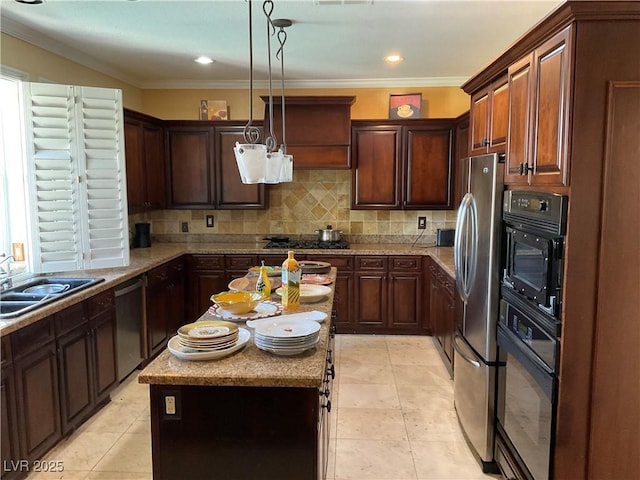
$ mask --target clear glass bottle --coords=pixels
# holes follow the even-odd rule
[[[282,263],[282,305],[285,310],[297,310],[300,306],[300,288],[301,270],[297,261],[295,260],[293,251],[288,251],[288,258]]]
[[[267,271],[267,268],[264,264],[263,260],[259,270],[259,275],[258,279],[256,283],[256,292],[261,294],[263,300],[267,300],[271,297],[271,283],[269,279]]]

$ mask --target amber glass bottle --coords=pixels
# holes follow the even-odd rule
[[[295,260],[293,251],[288,251],[288,258],[282,263],[282,305],[285,310],[297,310],[300,306],[300,288],[301,270],[297,261]]]

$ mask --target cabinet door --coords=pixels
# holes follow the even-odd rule
[[[143,129],[144,165],[144,182],[145,206],[149,209],[164,209],[166,206],[166,191],[163,129],[159,126],[144,123]]]
[[[509,91],[509,135],[505,163],[505,184],[527,184],[527,176],[522,174],[528,170],[530,162],[530,135],[531,117],[530,113],[533,54],[525,57],[509,67],[508,71]],[[523,169],[523,165],[528,167]]]
[[[474,94],[471,99],[470,126],[470,155],[485,153],[488,142],[487,136],[489,107],[489,95],[490,93],[489,86]]]
[[[143,137],[141,124],[135,120],[131,120],[125,117],[124,128],[125,149],[126,161],[127,193],[127,202],[129,214],[136,213],[142,211],[144,206],[144,191],[143,187],[144,183],[143,148]]]
[[[62,433],[66,434],[88,416],[93,406],[94,395],[92,387],[93,382],[91,353],[92,345],[88,322],[83,325],[58,339],[58,362],[60,382],[60,392]]]
[[[213,132],[213,127],[183,126],[169,126],[166,135],[167,140],[166,149],[168,153],[169,196],[167,205],[171,208],[211,208],[215,201],[214,191]]]
[[[509,90],[508,77],[506,76],[501,79],[493,82],[490,89],[490,107],[489,115],[490,119],[488,137],[489,142],[488,147],[488,152],[495,152],[504,153],[507,140],[508,126],[508,112]]]
[[[50,342],[14,362],[15,375],[20,432],[21,452],[23,458],[32,461],[39,458],[58,442],[61,437],[59,392],[58,373],[55,342]]]
[[[0,442],[2,469],[2,478],[6,480],[12,479],[18,477],[18,471],[17,462],[23,458],[20,453],[19,444],[16,404],[16,394],[14,384],[13,367],[7,367],[2,369],[0,387],[0,408],[1,412],[0,421],[0,425],[1,433]]]
[[[452,147],[453,141],[453,128],[411,127],[405,127],[404,135],[405,139],[405,162],[403,174],[404,181],[403,198],[403,207],[419,209],[451,209],[453,205]]]
[[[117,336],[115,310],[110,308],[91,320],[94,361],[94,381],[96,397],[96,403],[99,403],[107,397],[111,389],[116,386],[118,380],[117,361]]]
[[[396,329],[405,329],[409,328],[414,330],[420,328],[422,313],[422,299],[420,294],[422,287],[422,273],[403,273],[391,272],[389,275],[389,317],[390,327]]]
[[[455,185],[453,206],[457,207],[460,203],[467,189],[465,182],[467,176],[463,170],[463,164],[462,160],[469,156],[469,113],[467,113],[457,118],[455,133],[455,152],[453,160],[454,182]]]
[[[401,126],[394,127],[378,128],[355,127],[353,131],[352,146],[353,162],[351,203],[353,209],[396,209],[400,207],[401,185]]]
[[[386,273],[366,273],[356,272],[355,277],[356,308],[357,322],[359,326],[385,328],[387,325],[387,277]]]
[[[535,50],[534,55],[535,82],[533,124],[533,168],[531,184],[539,184],[568,185],[567,167],[569,112],[571,76],[571,26],[567,28]]]
[[[216,179],[216,206],[221,209],[266,209],[267,201],[264,184],[243,184],[241,181],[233,149],[236,142],[244,143],[243,132],[245,126],[227,126],[223,127],[215,127],[215,157]]]

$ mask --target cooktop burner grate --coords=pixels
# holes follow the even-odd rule
[[[332,241],[334,242],[303,239],[291,239],[286,241],[274,241],[272,240],[267,243],[264,248],[269,249],[277,248],[286,249],[349,249],[349,244],[346,240]]]

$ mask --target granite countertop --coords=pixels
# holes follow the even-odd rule
[[[138,383],[172,385],[228,386],[320,388],[323,380],[329,340],[330,319],[333,302],[333,283],[332,290],[320,303],[302,304],[299,310],[293,313],[316,310],[327,314],[327,318],[321,323],[318,345],[302,354],[293,356],[278,356],[261,350],[256,347],[253,340],[253,329],[246,327],[243,321],[238,326],[246,328],[251,332],[251,338],[243,349],[227,357],[210,361],[190,361],[180,360],[166,349],[138,375]],[[219,319],[207,311],[198,320],[213,320]],[[333,266],[330,275],[335,279],[337,269]],[[278,295],[272,294],[272,300],[279,300]]]
[[[13,319],[0,319],[0,336],[6,335],[104,291],[114,287],[184,254],[276,254],[285,253],[288,249],[264,249],[264,242],[244,243],[199,243],[156,243],[150,248],[131,249],[129,266],[125,267],[58,273],[54,276],[85,277],[95,277],[104,278],[104,281],[46,306]],[[415,246],[408,244],[351,244],[349,249],[327,249],[297,250],[301,253],[332,256],[351,255],[409,255],[430,256],[442,266],[453,277],[453,247]]]

